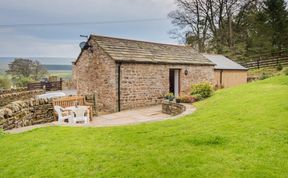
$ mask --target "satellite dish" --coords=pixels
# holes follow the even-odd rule
[[[83,50],[87,49],[87,47],[86,42],[81,42],[79,45],[79,47]]]

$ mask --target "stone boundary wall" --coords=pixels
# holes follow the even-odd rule
[[[167,101],[163,101],[162,106],[162,112],[166,114],[168,114],[174,116],[178,115],[182,113],[186,110],[186,107],[184,105],[177,103]]]
[[[2,107],[12,102],[20,100],[24,100],[35,97],[37,95],[43,94],[44,92],[44,90],[32,90],[30,91],[20,91],[12,93],[8,93],[0,94],[0,107]]]
[[[54,120],[52,100],[50,99],[28,99],[30,100],[20,101],[16,101],[9,104],[2,108],[0,108],[0,129],[6,130],[27,126],[38,124],[47,123],[53,122]]]
[[[23,88],[12,89],[4,90],[0,90],[0,95],[4,94],[13,93],[17,92],[28,91],[28,88],[26,87],[21,87]]]

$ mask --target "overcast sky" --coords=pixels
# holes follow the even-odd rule
[[[23,57],[77,57],[80,50],[78,46],[79,43],[85,39],[79,37],[80,34],[88,35],[93,34],[129,38],[134,39],[167,43],[178,43],[169,37],[168,31],[173,28],[167,18],[167,14],[174,8],[174,0],[0,0],[0,53],[0,57],[8,56]],[[53,26],[25,26],[9,27],[1,25],[16,24],[60,23],[79,22],[117,21],[136,19],[150,19],[161,18],[164,20],[146,22],[130,23],[121,23],[89,25]]]

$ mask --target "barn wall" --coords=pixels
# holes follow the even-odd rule
[[[96,95],[96,99],[97,109],[99,113],[108,113],[117,111],[116,90],[116,65],[115,61],[110,58],[96,43],[93,43],[93,54],[88,50],[84,51],[73,68],[73,79],[77,87],[77,91],[79,95],[94,94]]]
[[[207,81],[213,84],[214,74],[213,66],[195,65],[152,64],[128,63],[121,63],[120,83],[121,91],[120,97],[121,103],[121,110],[124,110],[134,108],[159,104],[163,101],[163,97],[169,92],[169,69],[180,69],[180,95],[190,94],[192,84]],[[73,79],[77,87],[78,95],[96,94],[97,110],[99,114],[118,112],[118,71],[116,62],[100,48],[99,48],[97,44],[92,44],[94,49],[92,53],[86,50],[82,53],[75,66],[73,66]],[[188,74],[186,77],[183,71],[188,70]]]
[[[159,104],[163,101],[163,97],[169,92],[169,69],[181,69],[180,74],[180,95],[190,94],[191,90],[191,85],[195,83],[206,81],[213,83],[214,73],[213,66],[206,66],[184,65],[175,65],[153,64],[144,64],[126,63],[121,65],[121,108],[122,110],[140,107],[152,105]],[[188,74],[186,77],[183,71],[188,70]]]
[[[224,88],[228,88],[231,87],[236,86],[247,83],[247,71],[243,70],[223,70],[222,77],[222,86],[224,86]],[[220,71],[222,70],[216,70],[214,71],[215,83],[216,85],[220,86]]]

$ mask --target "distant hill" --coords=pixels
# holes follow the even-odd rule
[[[48,71],[55,70],[62,70],[63,71],[68,70],[72,70],[72,65],[43,65]]]
[[[37,60],[49,71],[53,70],[54,71],[71,71],[72,69],[72,62],[76,60],[72,58],[67,58],[49,57],[32,57],[27,59]],[[2,72],[8,69],[8,64],[12,62],[16,58],[14,57],[0,57],[0,71],[2,71]]]
[[[76,60],[72,58],[55,57],[22,57],[24,58],[34,60],[38,60],[41,64],[46,65],[71,65],[72,62]],[[12,62],[15,58],[16,57],[0,57],[0,65],[3,64],[8,64]]]

